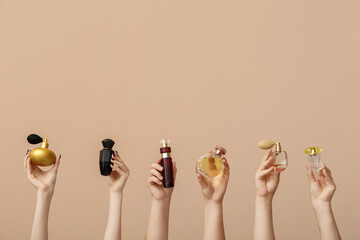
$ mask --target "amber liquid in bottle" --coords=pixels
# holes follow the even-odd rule
[[[215,152],[211,152],[207,153],[200,157],[198,161],[197,162],[197,172],[206,177],[213,178],[219,175],[223,170],[224,164],[223,165],[222,155],[226,154],[226,150],[224,148],[220,146],[216,146],[215,150],[217,150]]]
[[[223,168],[223,162],[221,158],[220,157],[216,157],[210,156],[212,157],[204,157],[201,162],[198,163],[198,171],[204,175],[208,176],[212,178],[213,178],[220,174]]]

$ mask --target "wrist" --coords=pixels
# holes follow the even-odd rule
[[[209,199],[205,199],[204,201],[204,205],[206,206],[213,207],[222,207],[223,201],[221,200],[222,201],[217,201]]]
[[[331,211],[331,202],[329,201],[313,200],[312,203],[313,208],[316,214],[317,213],[318,213],[326,211]]]
[[[54,192],[54,189],[44,188],[38,188],[37,191],[37,197],[40,197],[46,199],[50,199],[50,201],[52,197]]]
[[[123,190],[122,189],[120,190],[114,190],[111,188],[109,188],[109,191],[111,195],[113,195],[122,196],[123,194]]]
[[[159,199],[157,199],[153,197],[152,200],[153,203],[162,204],[162,205],[165,204],[169,204],[171,201],[171,195],[169,196],[167,196],[163,198]]]
[[[256,203],[271,204],[272,204],[273,196],[256,196],[256,198],[255,199]]]

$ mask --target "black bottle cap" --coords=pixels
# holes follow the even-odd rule
[[[108,149],[112,149],[113,145],[114,147],[115,142],[111,139],[104,139],[102,142],[103,147]]]
[[[35,134],[31,134],[27,137],[27,141],[31,144],[37,144],[42,142],[43,140],[41,137]]]

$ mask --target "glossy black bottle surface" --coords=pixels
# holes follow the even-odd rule
[[[112,149],[112,148],[115,143],[113,140],[109,139],[104,139],[102,142],[103,147],[104,147],[100,152],[99,162],[101,175],[105,176],[109,176],[111,174],[112,170],[112,168],[110,167],[112,156],[114,152]]]

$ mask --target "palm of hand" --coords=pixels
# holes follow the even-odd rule
[[[54,187],[56,180],[56,174],[54,171],[50,170],[45,172],[38,167],[34,167],[33,171],[32,172],[29,176],[30,183],[31,182],[34,186],[36,188],[43,189],[43,190],[47,189],[51,189]]]
[[[271,172],[263,178],[256,181],[258,195],[262,197],[266,197],[273,196],[278,186],[279,180],[279,175],[274,172]]]
[[[117,192],[122,191],[125,185],[127,180],[127,176],[125,176],[113,170],[110,175],[111,176],[107,176],[107,183],[110,188],[114,191]]]
[[[317,200],[326,201],[330,201],[335,191],[335,188],[332,186],[326,183],[324,179],[324,176],[319,176],[319,179],[313,183],[311,185],[311,194],[313,199]]]
[[[162,200],[171,196],[173,189],[174,188],[163,188],[162,184],[161,186],[156,184],[153,184],[149,186],[150,191],[153,196],[156,200]]]
[[[206,199],[215,201],[217,202],[222,201],[223,198],[226,191],[227,186],[227,182],[224,178],[223,176],[219,176],[219,178],[218,178],[207,180],[207,186],[202,190],[203,194]]]

